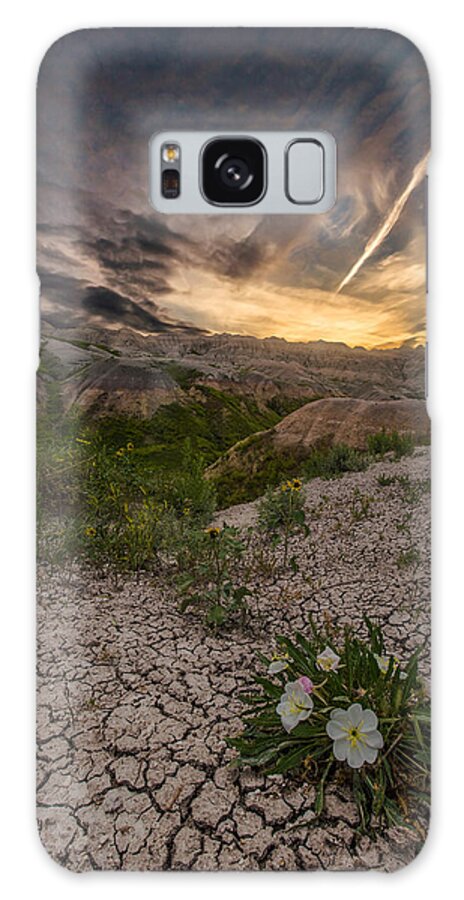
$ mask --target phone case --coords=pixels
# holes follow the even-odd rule
[[[430,693],[429,688],[429,423],[425,400],[426,198],[430,98],[426,67],[415,45],[394,32],[351,28],[124,29],[83,30],[63,37],[49,50],[41,67],[38,91],[38,270],[40,278],[41,346],[38,376],[38,556],[37,815],[42,842],[53,859],[76,872],[92,869],[295,870],[395,870],[413,859],[425,840],[429,810]],[[322,215],[161,215],[148,201],[148,145],[154,133],[189,130],[244,134],[272,130],[329,132],[337,141],[337,201]]]

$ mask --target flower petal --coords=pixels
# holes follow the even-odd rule
[[[356,769],[361,768],[365,760],[365,757],[360,745],[358,742],[357,746],[348,745],[347,762],[350,767]]]
[[[333,752],[336,759],[340,761],[344,761],[347,759],[349,744],[345,739],[335,740],[333,747]]]
[[[384,743],[383,738],[381,734],[378,730],[373,730],[363,734],[363,739],[366,745],[373,748],[380,749],[382,748]]]
[[[284,660],[274,660],[269,666],[268,670],[268,674],[278,674],[284,670],[288,667],[288,663]]]
[[[339,723],[347,725],[348,723],[348,716],[347,711],[340,708],[336,708],[331,712],[330,716],[331,720],[339,721]]]
[[[371,709],[367,709],[363,711],[362,720],[362,724],[360,727],[360,731],[363,733],[371,731],[377,728],[378,723],[378,719],[375,713]]]
[[[306,694],[310,694],[313,690],[314,685],[312,681],[306,676],[302,676],[299,678],[299,682],[301,686]]]
[[[326,724],[326,731],[330,738],[334,740],[345,738],[347,733],[346,728],[343,728],[339,721],[332,719]]]
[[[299,720],[299,714],[289,713],[287,714],[281,714],[281,721],[284,728],[288,733],[292,731],[298,724]]]
[[[288,690],[288,694],[294,704],[295,703],[300,709],[312,709],[313,705],[313,701],[298,681],[290,683],[290,690]]]
[[[359,724],[363,717],[363,711],[362,707],[359,703],[355,703],[350,706],[347,711],[350,722],[355,726],[359,725]]]
[[[323,652],[318,655],[316,659],[318,667],[326,671],[336,670],[340,661],[340,657],[328,646],[326,646]]]
[[[365,760],[370,764],[374,763],[377,757],[378,753],[378,749],[365,745],[363,748],[363,752]]]
[[[284,693],[281,698],[276,708],[277,715],[283,715],[290,711],[291,704],[288,698]]]

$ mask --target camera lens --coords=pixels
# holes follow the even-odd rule
[[[241,190],[245,188],[250,184],[253,177],[249,170],[247,163],[243,160],[226,156],[223,160],[219,159],[216,165],[219,169],[219,175],[226,187],[235,190]]]
[[[259,142],[250,138],[219,138],[209,142],[203,150],[202,159],[202,187],[205,198],[210,202],[219,205],[250,205],[259,201],[265,192],[265,151]]]

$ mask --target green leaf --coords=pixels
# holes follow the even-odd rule
[[[315,805],[314,807],[316,816],[320,815],[323,809],[324,803],[324,799],[325,783],[334,762],[333,758],[331,758],[328,763],[323,773],[318,786],[316,796]]]
[[[262,686],[265,690],[267,694],[274,698],[280,698],[282,694],[282,687],[274,684],[268,679],[261,676],[255,676],[255,681]]]
[[[292,556],[289,561],[290,566],[293,572],[293,574],[297,574],[299,570],[299,567],[297,562],[295,556]]]
[[[257,766],[261,766],[267,763],[275,757],[279,752],[279,746],[275,747],[268,748],[259,754],[255,756],[245,756],[241,757],[241,765]]]
[[[201,597],[197,594],[192,594],[194,595],[189,595],[181,600],[180,605],[179,603],[179,608],[181,612],[185,612],[189,606],[194,605],[201,602]]]
[[[208,612],[206,618],[207,623],[213,625],[222,625],[226,618],[226,612],[224,608],[220,605],[216,603]]]
[[[178,577],[177,582],[177,588],[181,593],[191,587],[195,580],[193,576],[189,575],[183,575]]]
[[[273,772],[276,774],[281,774],[299,766],[308,754],[308,749],[306,745],[298,747],[292,752],[281,757],[273,768]]]

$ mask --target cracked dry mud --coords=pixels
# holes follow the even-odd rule
[[[268,869],[396,869],[415,857],[422,842],[417,835],[403,828],[391,829],[374,841],[358,834],[356,806],[337,784],[329,786],[324,815],[313,825],[314,788],[295,779],[263,776],[249,769],[239,771],[228,766],[234,753],[225,746],[224,737],[241,729],[239,691],[250,684],[257,647],[269,653],[275,634],[304,630],[309,610],[319,619],[325,611],[337,622],[361,627],[365,611],[382,622],[390,651],[405,659],[417,645],[425,646],[424,671],[427,675],[429,628],[429,495],[425,492],[412,504],[399,482],[380,487],[378,475],[408,475],[413,484],[423,483],[429,474],[428,450],[419,448],[411,458],[372,465],[367,472],[351,473],[333,481],[314,480],[304,487],[312,539],[295,539],[293,546],[301,572],[255,585],[247,628],[212,634],[195,614],[180,615],[174,595],[162,581],[152,577],[127,578],[120,590],[75,568],[71,573],[44,568],[39,574],[38,643],[38,821],[43,843],[55,860],[72,869]],[[245,526],[256,519],[256,504],[248,504],[220,514],[217,520]],[[356,488],[370,498],[368,517],[354,520],[351,509]],[[421,563],[401,566],[397,560],[413,546],[420,552]]]

